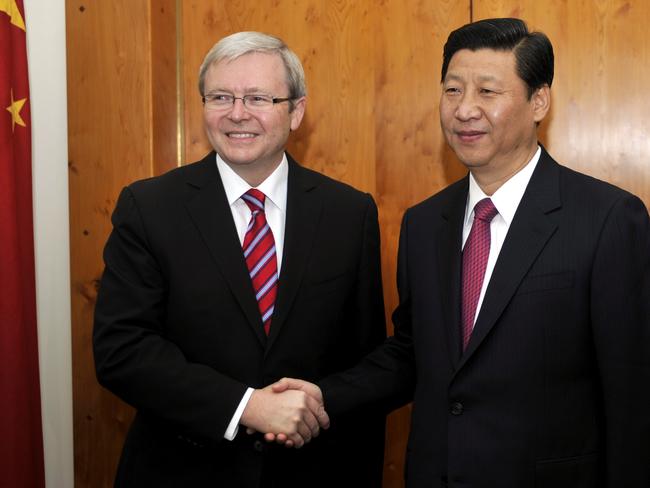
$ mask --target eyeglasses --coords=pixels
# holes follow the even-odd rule
[[[236,97],[232,94],[218,93],[213,94],[207,94],[202,97],[202,101],[206,109],[211,110],[227,110],[233,107],[236,100],[240,99],[248,110],[253,111],[261,112],[270,110],[275,104],[290,101],[292,98],[275,98],[269,95],[253,94],[245,95],[242,97]]]

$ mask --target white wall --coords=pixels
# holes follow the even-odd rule
[[[70,282],[68,199],[65,6],[65,0],[24,0],[27,34],[32,124],[34,226],[35,240],[37,301],[41,394],[45,455],[46,488],[70,488],[74,486],[73,457],[71,351]]]

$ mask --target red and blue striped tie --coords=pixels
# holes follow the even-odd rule
[[[277,284],[278,278],[275,242],[271,229],[267,222],[264,210],[265,195],[257,189],[250,189],[241,197],[248,206],[252,213],[250,222],[245,235],[242,247],[261,315],[265,333],[269,334],[277,291]]]

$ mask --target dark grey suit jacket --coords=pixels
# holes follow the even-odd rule
[[[122,191],[113,216],[113,229],[104,252],[105,265],[95,313],[94,350],[99,382],[138,410],[120,460],[116,486],[132,487],[242,487],[301,486],[309,479],[309,486],[332,488],[347,470],[351,484],[380,487],[383,462],[385,412],[332,416],[332,427],[299,451],[265,443],[260,436],[248,436],[242,428],[233,443],[222,437],[247,387],[263,387],[287,375],[315,381],[355,364],[385,338],[377,209],[371,196],[302,167],[289,157],[287,209],[283,260],[270,336],[266,338],[232,217],[216,164],[214,152],[203,160],[152,179],[136,182]]]
[[[460,323],[460,293],[462,225],[468,190],[467,177],[405,212],[401,233],[398,268],[399,305],[394,314],[395,335],[358,367],[321,382],[328,411],[335,414],[404,392],[415,385],[411,428],[407,451],[406,481],[409,488],[448,486],[456,488],[640,488],[650,486],[650,224],[647,211],[640,199],[618,188],[560,166],[543,150],[500,252],[467,350],[461,354]]]

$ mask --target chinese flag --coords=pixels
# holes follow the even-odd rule
[[[26,33],[22,0],[0,0],[0,487],[44,487],[44,470],[36,322],[34,250],[33,238],[30,105],[29,98],[26,48]]]

